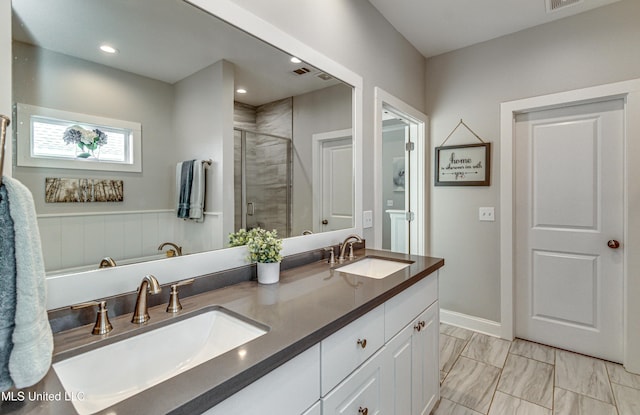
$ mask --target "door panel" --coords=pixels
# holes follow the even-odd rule
[[[351,180],[353,169],[353,160],[352,141],[351,136],[343,139],[327,141],[322,143],[322,197],[321,230],[326,231],[349,228],[353,225],[353,185]]]
[[[599,284],[598,265],[598,257],[590,255],[579,255],[556,252],[546,252],[533,250],[532,279],[532,318],[562,324],[568,323],[596,328],[596,310],[595,305],[599,296],[597,288]],[[566,307],[569,303],[572,307]]]
[[[623,240],[623,104],[622,99],[524,114],[516,118],[516,189],[516,259],[516,336],[618,362],[622,360],[622,249],[611,249],[606,245],[609,239]]]
[[[533,126],[532,137],[533,163],[533,227],[556,227],[588,229],[596,229],[596,224],[598,188],[598,148],[598,123],[596,118],[566,122],[556,122]]]

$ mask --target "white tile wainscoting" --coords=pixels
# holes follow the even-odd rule
[[[640,414],[640,376],[627,372],[621,365],[518,339],[512,342],[441,323],[440,350],[441,402],[432,415],[635,415]]]
[[[134,262],[141,259],[158,259],[163,257],[157,248],[163,242],[170,241],[182,246],[184,254],[222,248],[227,239],[222,234],[222,214],[214,212],[206,212],[204,222],[197,223],[176,218],[174,210],[158,210],[37,215],[46,270],[58,272],[78,272],[97,268],[101,259],[107,256],[111,257],[119,264]]]

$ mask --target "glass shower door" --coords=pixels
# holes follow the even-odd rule
[[[241,165],[240,175],[236,174],[236,229],[242,228],[249,229],[257,227],[269,230],[276,229],[280,237],[287,237],[290,233],[290,223],[291,147],[291,140],[281,137],[247,131],[236,130],[236,166]]]

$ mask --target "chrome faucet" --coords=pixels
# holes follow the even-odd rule
[[[177,255],[178,256],[182,256],[182,247],[175,244],[176,243],[168,242],[163,242],[158,248],[159,252],[160,251],[167,245],[171,246],[176,250],[174,251]],[[172,256],[168,254],[167,256]],[[168,252],[171,251],[170,249]]]
[[[341,245],[340,248],[338,260],[343,262],[345,259],[345,255],[346,247],[349,246],[350,250],[348,259],[354,259],[353,250],[353,244],[352,240],[356,240],[354,241],[362,244],[363,240],[359,235],[352,234],[352,235],[347,236]]]
[[[115,267],[117,265],[115,261],[110,257],[106,256],[108,257],[103,258],[99,264],[99,268]]]
[[[161,288],[159,283],[153,275],[149,274],[144,277],[140,285],[132,319],[132,323],[141,324],[147,322],[150,318],[148,311],[147,294],[157,294],[161,292]]]

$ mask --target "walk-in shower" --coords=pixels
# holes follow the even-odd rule
[[[289,237],[291,232],[291,160],[292,144],[290,139],[274,135],[259,133],[241,129],[234,129],[234,196],[235,216],[234,230],[260,227],[268,230],[277,229],[279,237]]]

